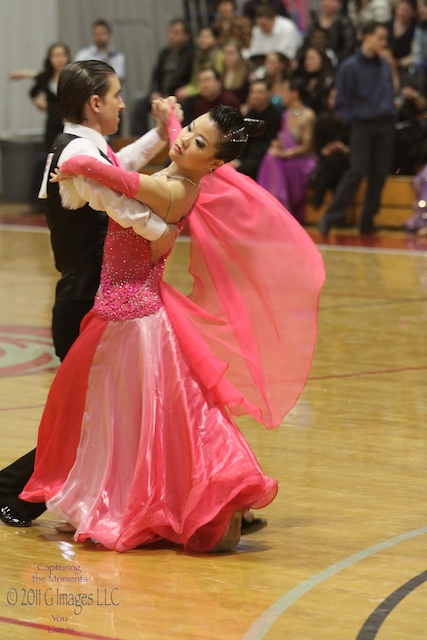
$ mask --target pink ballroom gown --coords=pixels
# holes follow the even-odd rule
[[[248,413],[270,429],[278,425],[302,392],[310,368],[317,332],[318,297],[324,278],[323,261],[314,244],[293,217],[252,180],[226,166],[204,179],[199,198],[190,216],[191,249],[190,270],[195,284],[188,298],[162,280],[165,258],[157,266],[150,263],[149,243],[130,229],[123,229],[110,219],[105,245],[101,281],[94,308],[82,323],[81,333],[64,360],[53,383],[39,430],[35,471],[20,497],[29,501],[45,500],[50,511],[76,526],[75,541],[90,538],[115,551],[124,551],[165,538],[192,552],[204,552],[214,547],[224,534],[233,511],[267,506],[277,494],[277,481],[266,476],[231,416]]]

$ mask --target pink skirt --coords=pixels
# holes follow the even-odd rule
[[[50,511],[76,526],[75,540],[93,539],[110,549],[122,551],[163,539],[182,545],[189,551],[204,552],[216,545],[223,535],[233,512],[241,509],[265,507],[275,498],[278,482],[264,475],[254,455],[238,428],[224,408],[215,403],[187,365],[165,310],[161,310],[151,316],[121,322],[104,321],[92,312],[85,319],[81,334],[64,361],[53,383],[40,427],[35,472],[20,496],[27,501],[45,501]]]

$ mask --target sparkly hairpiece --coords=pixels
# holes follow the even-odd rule
[[[244,143],[248,140],[249,136],[246,130],[245,126],[242,127],[229,133],[224,137],[229,138],[229,142],[233,142]],[[236,136],[238,136],[243,133],[244,131],[245,133],[244,137],[237,138]]]

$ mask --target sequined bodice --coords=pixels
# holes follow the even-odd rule
[[[104,254],[100,285],[95,299],[94,310],[100,317],[112,320],[121,321],[149,315],[159,310],[162,306],[159,289],[166,261],[164,256],[156,266],[150,262],[150,245],[148,241],[135,233],[131,228],[123,228],[110,219],[104,247]]]

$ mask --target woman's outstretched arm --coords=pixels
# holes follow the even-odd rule
[[[134,198],[146,205],[164,220],[168,215],[171,202],[171,187],[166,183],[148,175],[135,172],[128,172],[120,167],[116,167],[105,162],[86,155],[77,155],[63,162],[59,171],[51,174],[51,181],[59,181],[66,176],[80,175],[97,181],[120,193],[124,194],[130,198]],[[185,197],[185,189],[175,189],[174,199],[178,206],[180,197]],[[180,216],[175,220],[173,215],[169,215],[169,222],[180,220]]]

